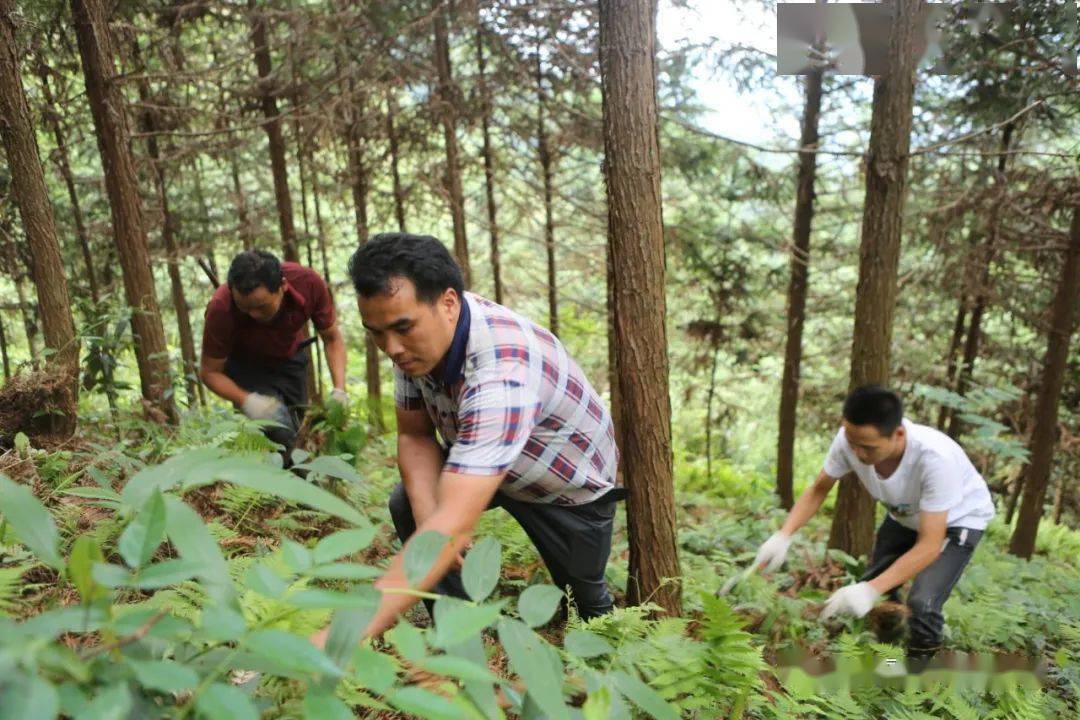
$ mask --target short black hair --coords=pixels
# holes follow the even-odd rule
[[[276,292],[281,286],[283,278],[281,263],[276,256],[271,253],[261,250],[246,250],[236,255],[231,263],[227,278],[227,283],[230,288],[236,290],[243,295],[247,295],[262,285],[270,292]]]
[[[873,425],[883,437],[891,436],[902,423],[903,415],[903,403],[898,394],[881,386],[872,384],[858,387],[847,396],[843,406],[843,418],[855,426]]]
[[[390,291],[390,278],[401,277],[410,280],[416,288],[417,299],[432,305],[449,287],[461,296],[464,290],[464,282],[461,268],[445,246],[433,236],[402,233],[379,233],[359,247],[349,260],[348,273],[359,297],[369,298]]]

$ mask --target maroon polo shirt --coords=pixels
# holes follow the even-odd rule
[[[315,271],[292,262],[282,262],[282,273],[288,284],[279,311],[272,321],[266,324],[259,323],[238,309],[233,302],[231,291],[227,284],[218,287],[206,309],[202,345],[202,351],[205,356],[215,358],[236,356],[264,364],[277,364],[296,354],[302,341],[307,337],[306,325],[310,319],[318,332],[328,329],[336,323],[335,311],[326,283]]]

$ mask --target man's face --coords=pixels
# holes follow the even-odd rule
[[[358,305],[364,326],[377,344],[407,376],[417,377],[430,373],[439,364],[450,348],[460,311],[460,298],[455,290],[449,288],[433,303],[429,304],[417,298],[415,285],[407,278],[392,278],[388,292],[367,298],[359,296]]]
[[[236,289],[231,290],[233,300],[236,307],[242,312],[249,316],[257,322],[263,324],[268,324],[274,319],[280,309],[288,281],[283,280],[277,291],[271,291],[261,285],[247,294],[242,294]]]
[[[842,425],[848,442],[859,461],[865,464],[874,464],[879,463],[893,456],[900,449],[905,430],[902,426],[898,427],[890,436],[883,436],[874,425],[854,425],[844,419]]]

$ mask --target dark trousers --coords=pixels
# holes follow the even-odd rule
[[[267,426],[263,432],[270,440],[283,446],[283,458],[285,467],[291,466],[291,455],[308,403],[307,382],[308,350],[304,347],[291,358],[273,365],[260,364],[240,357],[228,357],[224,373],[245,391],[276,397],[288,411],[273,419],[281,426]]]
[[[979,530],[957,527],[948,527],[943,549],[937,559],[916,576],[905,601],[911,613],[908,623],[908,656],[930,657],[941,647],[944,622],[942,608],[960,577],[983,533]],[[918,537],[917,532],[902,525],[888,515],[878,529],[869,568],[861,579],[866,582],[881,574],[901,556],[913,547]],[[899,602],[899,587],[889,593],[890,599]]]
[[[611,542],[617,495],[610,498],[606,496],[585,505],[569,506],[522,502],[497,492],[488,508],[502,507],[521,525],[535,546],[546,565],[556,586],[568,590],[582,618],[587,619],[611,612],[613,602],[606,583],[604,574],[611,548]],[[404,543],[417,529],[409,500],[403,485],[399,483],[390,495],[389,509],[399,539]],[[467,599],[459,572],[453,571],[445,576],[434,588],[436,593]]]

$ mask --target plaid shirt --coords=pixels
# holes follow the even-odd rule
[[[456,473],[486,475],[508,473],[499,491],[513,498],[528,502],[570,505],[586,504],[613,488],[618,456],[610,414],[599,396],[559,340],[549,332],[510,310],[466,291],[458,325],[440,377],[426,376],[411,378],[394,366],[396,405],[403,410],[426,409],[449,452],[443,469]]]

